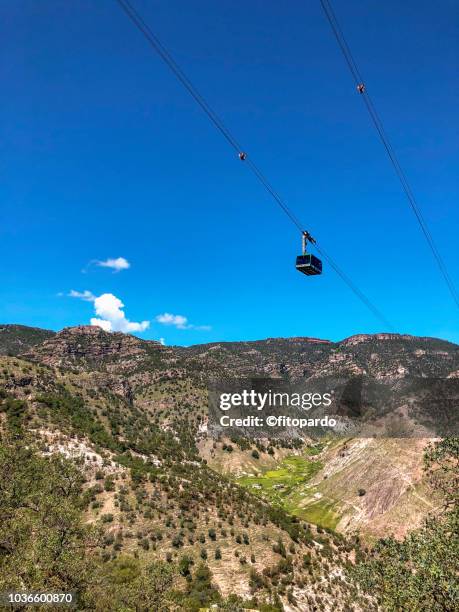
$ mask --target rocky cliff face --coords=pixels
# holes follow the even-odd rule
[[[109,369],[114,372],[118,369],[124,372],[130,369],[151,365],[153,360],[157,368],[164,369],[172,367],[191,372],[201,371],[203,375],[224,372],[238,376],[253,374],[287,376],[292,380],[332,373],[347,373],[366,374],[381,380],[391,378],[395,380],[409,376],[446,378],[455,376],[459,368],[459,346],[440,339],[391,334],[357,335],[336,343],[309,337],[275,338],[250,342],[225,342],[199,345],[188,347],[165,347],[154,341],[146,341],[127,334],[106,332],[98,327],[82,326],[67,328],[56,334],[50,332],[17,326],[2,326],[0,330],[0,354],[5,354],[14,344],[17,355],[51,366],[100,370]]]
[[[274,373],[282,367],[283,373],[294,379],[302,378],[323,373],[353,371],[367,374],[379,378],[409,375],[424,377],[446,377],[459,368],[459,347],[453,343],[433,338],[420,338],[412,336],[391,334],[353,336],[340,342],[335,343],[308,338],[272,339],[252,342],[224,343],[197,346],[179,350],[179,354],[189,361],[194,359],[211,367],[221,367],[238,372],[239,368],[256,370],[261,373]]]
[[[152,346],[158,350],[162,347],[159,343],[143,341],[134,336],[116,332],[112,333],[105,332],[100,328],[93,326],[79,326],[66,328],[39,344],[33,346],[21,356],[56,367],[90,367],[96,369],[102,368],[110,363],[128,361],[146,353]]]

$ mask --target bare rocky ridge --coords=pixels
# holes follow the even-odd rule
[[[112,333],[106,332],[99,327],[91,326],[77,326],[64,329],[38,345],[31,346],[28,351],[23,351],[21,356],[55,367],[80,367],[91,366],[97,369],[112,362],[131,361],[144,354],[151,346],[159,350],[161,346],[160,342],[142,340],[134,336],[116,332]]]
[[[275,375],[286,374],[292,379],[316,376],[331,371],[353,370],[379,378],[412,376],[445,378],[457,372],[459,365],[459,346],[444,340],[392,334],[356,335],[337,343],[313,338],[277,338],[248,342],[223,342],[184,347],[164,347],[159,342],[143,340],[127,334],[107,332],[97,327],[79,326],[65,329],[39,343],[32,343],[19,353],[26,358],[59,367],[91,366],[95,369],[102,369],[109,366],[114,370],[118,367],[143,362],[147,365],[153,356],[157,357],[157,365],[163,367],[175,364],[182,369],[206,368],[205,374],[223,370],[242,376],[246,372]],[[4,349],[0,333],[0,350]],[[3,331],[11,326],[3,326]]]

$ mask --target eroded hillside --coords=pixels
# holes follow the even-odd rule
[[[208,379],[223,376],[267,376],[332,385],[352,377],[367,377],[400,397],[400,408],[415,410],[407,400],[419,391],[412,380],[455,379],[459,370],[458,346],[441,340],[392,335],[358,336],[336,343],[309,338],[278,339],[241,343],[217,343],[186,348],[170,347],[93,327],[76,327],[54,334],[24,331],[9,329],[0,334],[0,352],[17,354],[0,358],[1,418],[2,430],[32,434],[44,457],[59,453],[75,460],[84,475],[85,521],[103,529],[102,555],[106,562],[130,552],[145,561],[158,558],[187,568],[178,578],[177,586],[185,590],[195,567],[203,561],[211,568],[214,582],[224,597],[234,593],[248,600],[254,596],[260,601],[282,604],[286,610],[327,609],[370,609],[375,603],[361,595],[345,571],[364,552],[352,534],[357,531],[374,537],[392,532],[400,537],[438,506],[422,476],[422,452],[427,440],[363,439],[282,442],[209,439],[206,433]]]

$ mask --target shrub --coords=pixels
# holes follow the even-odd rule
[[[101,516],[102,522],[106,523],[113,522],[114,518],[113,514],[109,513],[105,514],[104,514]]]
[[[208,530],[208,534],[211,540],[214,541],[216,540],[216,533],[215,529],[212,528]]]
[[[139,541],[139,546],[140,546],[145,550],[149,550],[150,546],[149,541],[147,538],[144,538]]]
[[[105,491],[110,492],[114,491],[115,489],[115,485],[113,476],[107,476],[104,481],[104,487]]]
[[[190,568],[194,563],[193,559],[187,555],[183,555],[185,556],[182,556],[179,562],[178,567],[179,573],[183,576],[188,576],[190,573]]]
[[[181,536],[178,534],[174,536],[174,537],[172,540],[172,545],[176,548],[183,546],[183,542]]]

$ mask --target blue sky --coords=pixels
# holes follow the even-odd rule
[[[313,336],[338,340],[352,334],[385,331],[329,267],[321,277],[309,278],[294,271],[294,260],[301,247],[298,233],[163,64],[113,0],[19,0],[0,7],[1,64],[1,133],[0,320],[56,329],[85,323],[111,312],[118,322],[151,323],[140,335],[178,344],[284,336]],[[448,293],[376,135],[317,2],[229,1],[164,2],[132,0],[162,41],[309,230],[401,333],[438,336],[459,342],[458,311]],[[458,207],[458,6],[452,1],[362,2],[335,0],[334,6],[373,99],[456,285],[459,281],[457,249]],[[124,319],[118,301],[70,298],[69,291],[111,294],[124,304]],[[96,263],[123,257],[131,266],[118,272]],[[166,313],[186,317],[187,321],[162,316]]]

